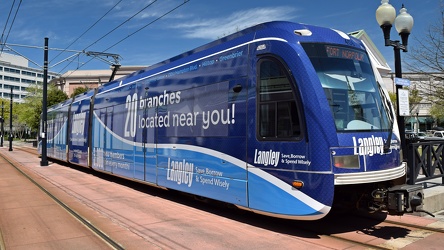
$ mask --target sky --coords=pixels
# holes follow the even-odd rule
[[[9,45],[2,48],[3,52],[22,55],[30,60],[29,66],[35,68],[43,68],[44,38],[48,37],[49,49],[49,68],[51,72],[62,74],[69,70],[109,69],[110,64],[81,52],[96,52],[116,54],[120,56],[119,63],[124,66],[147,66],[167,59],[258,23],[277,20],[303,23],[332,28],[346,32],[364,29],[383,55],[392,69],[394,68],[393,48],[384,46],[382,31],[375,20],[375,12],[381,2],[380,0],[308,0],[304,1],[292,0],[225,0],[221,1],[211,0],[45,0],[34,1],[30,0],[2,0],[0,4],[0,14],[1,44]],[[389,0],[398,12],[403,3],[414,19],[414,25],[409,40],[409,46],[414,46],[424,36],[431,25],[436,25],[441,20],[444,0]],[[393,27],[390,39],[395,40],[401,39]],[[108,56],[107,61],[113,62],[113,58]]]

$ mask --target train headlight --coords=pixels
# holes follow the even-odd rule
[[[333,156],[333,163],[335,167],[340,168],[355,169],[359,169],[360,167],[359,155],[347,155],[335,156],[337,155]]]

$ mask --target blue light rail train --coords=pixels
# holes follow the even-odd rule
[[[103,172],[152,185],[226,202],[247,210],[276,217],[300,220],[317,220],[328,214],[332,208],[338,206],[360,207],[396,214],[412,212],[421,207],[423,196],[421,187],[405,185],[406,165],[401,159],[400,140],[392,107],[378,81],[380,77],[373,66],[364,43],[337,30],[289,22],[268,22],[251,27],[103,85],[49,108],[47,121],[42,121],[42,131],[47,141],[47,156]]]

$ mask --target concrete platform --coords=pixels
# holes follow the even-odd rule
[[[13,167],[2,157],[0,157],[0,249],[110,249],[109,245],[96,236],[91,231],[72,216],[28,179]],[[16,153],[17,157],[21,157],[19,153]]]
[[[145,187],[150,191],[140,191],[78,170],[52,163],[47,167],[39,167],[40,159],[16,148],[14,152],[8,152],[8,147],[0,148],[0,153],[14,158],[26,171],[46,186],[44,187],[127,249],[291,249],[295,247],[316,249],[332,249],[331,244],[322,237],[294,231],[292,223],[248,214],[227,214],[221,207],[214,210],[199,204],[195,206],[190,200],[174,197],[170,200],[170,195],[156,188]],[[6,245],[6,249],[105,249],[110,246],[102,246],[100,241],[95,239],[91,232],[77,225],[74,219],[57,211],[57,206],[51,201],[46,201],[41,192],[32,193],[35,187],[26,187],[27,180],[14,175],[12,170],[5,171],[4,166],[0,161],[0,249],[5,249],[1,244],[2,240],[13,245]],[[436,179],[436,183],[425,188],[425,208],[436,214],[442,224],[444,216],[440,215],[442,209],[444,187],[438,183],[442,179]],[[423,217],[408,215],[395,217],[399,220],[425,221],[424,226],[437,221],[421,214]],[[358,237],[370,236],[382,242],[388,241],[389,237],[362,234],[358,229],[343,231]],[[430,245],[430,242],[421,241],[416,249]],[[282,223],[289,228],[282,231]],[[14,147],[28,146],[15,143]],[[335,249],[351,249],[347,246]],[[337,229],[337,233],[342,234],[341,229]],[[280,227],[272,226],[278,222]],[[342,223],[330,223],[335,226]],[[255,218],[245,220],[245,217]],[[81,245],[88,241],[88,245]],[[262,219],[265,225],[261,224]]]
[[[442,183],[442,178],[438,178],[434,179],[418,183],[418,184],[422,184],[424,189],[424,197],[425,195],[423,209],[432,213],[440,218],[444,218],[444,186]]]

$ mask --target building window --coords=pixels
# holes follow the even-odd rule
[[[23,83],[34,84],[37,82],[35,80],[23,79],[21,79],[22,84]]]
[[[4,84],[3,88],[5,89],[9,89],[13,88],[13,90],[20,90],[20,87],[18,86],[12,85]]]
[[[23,69],[22,74],[23,75],[31,76],[35,77],[37,74],[33,72],[25,71]]]
[[[11,68],[4,67],[4,71],[7,72],[15,73],[20,74],[20,70]]]
[[[7,76],[4,76],[4,80],[9,81],[16,82],[20,82],[20,78]]]

